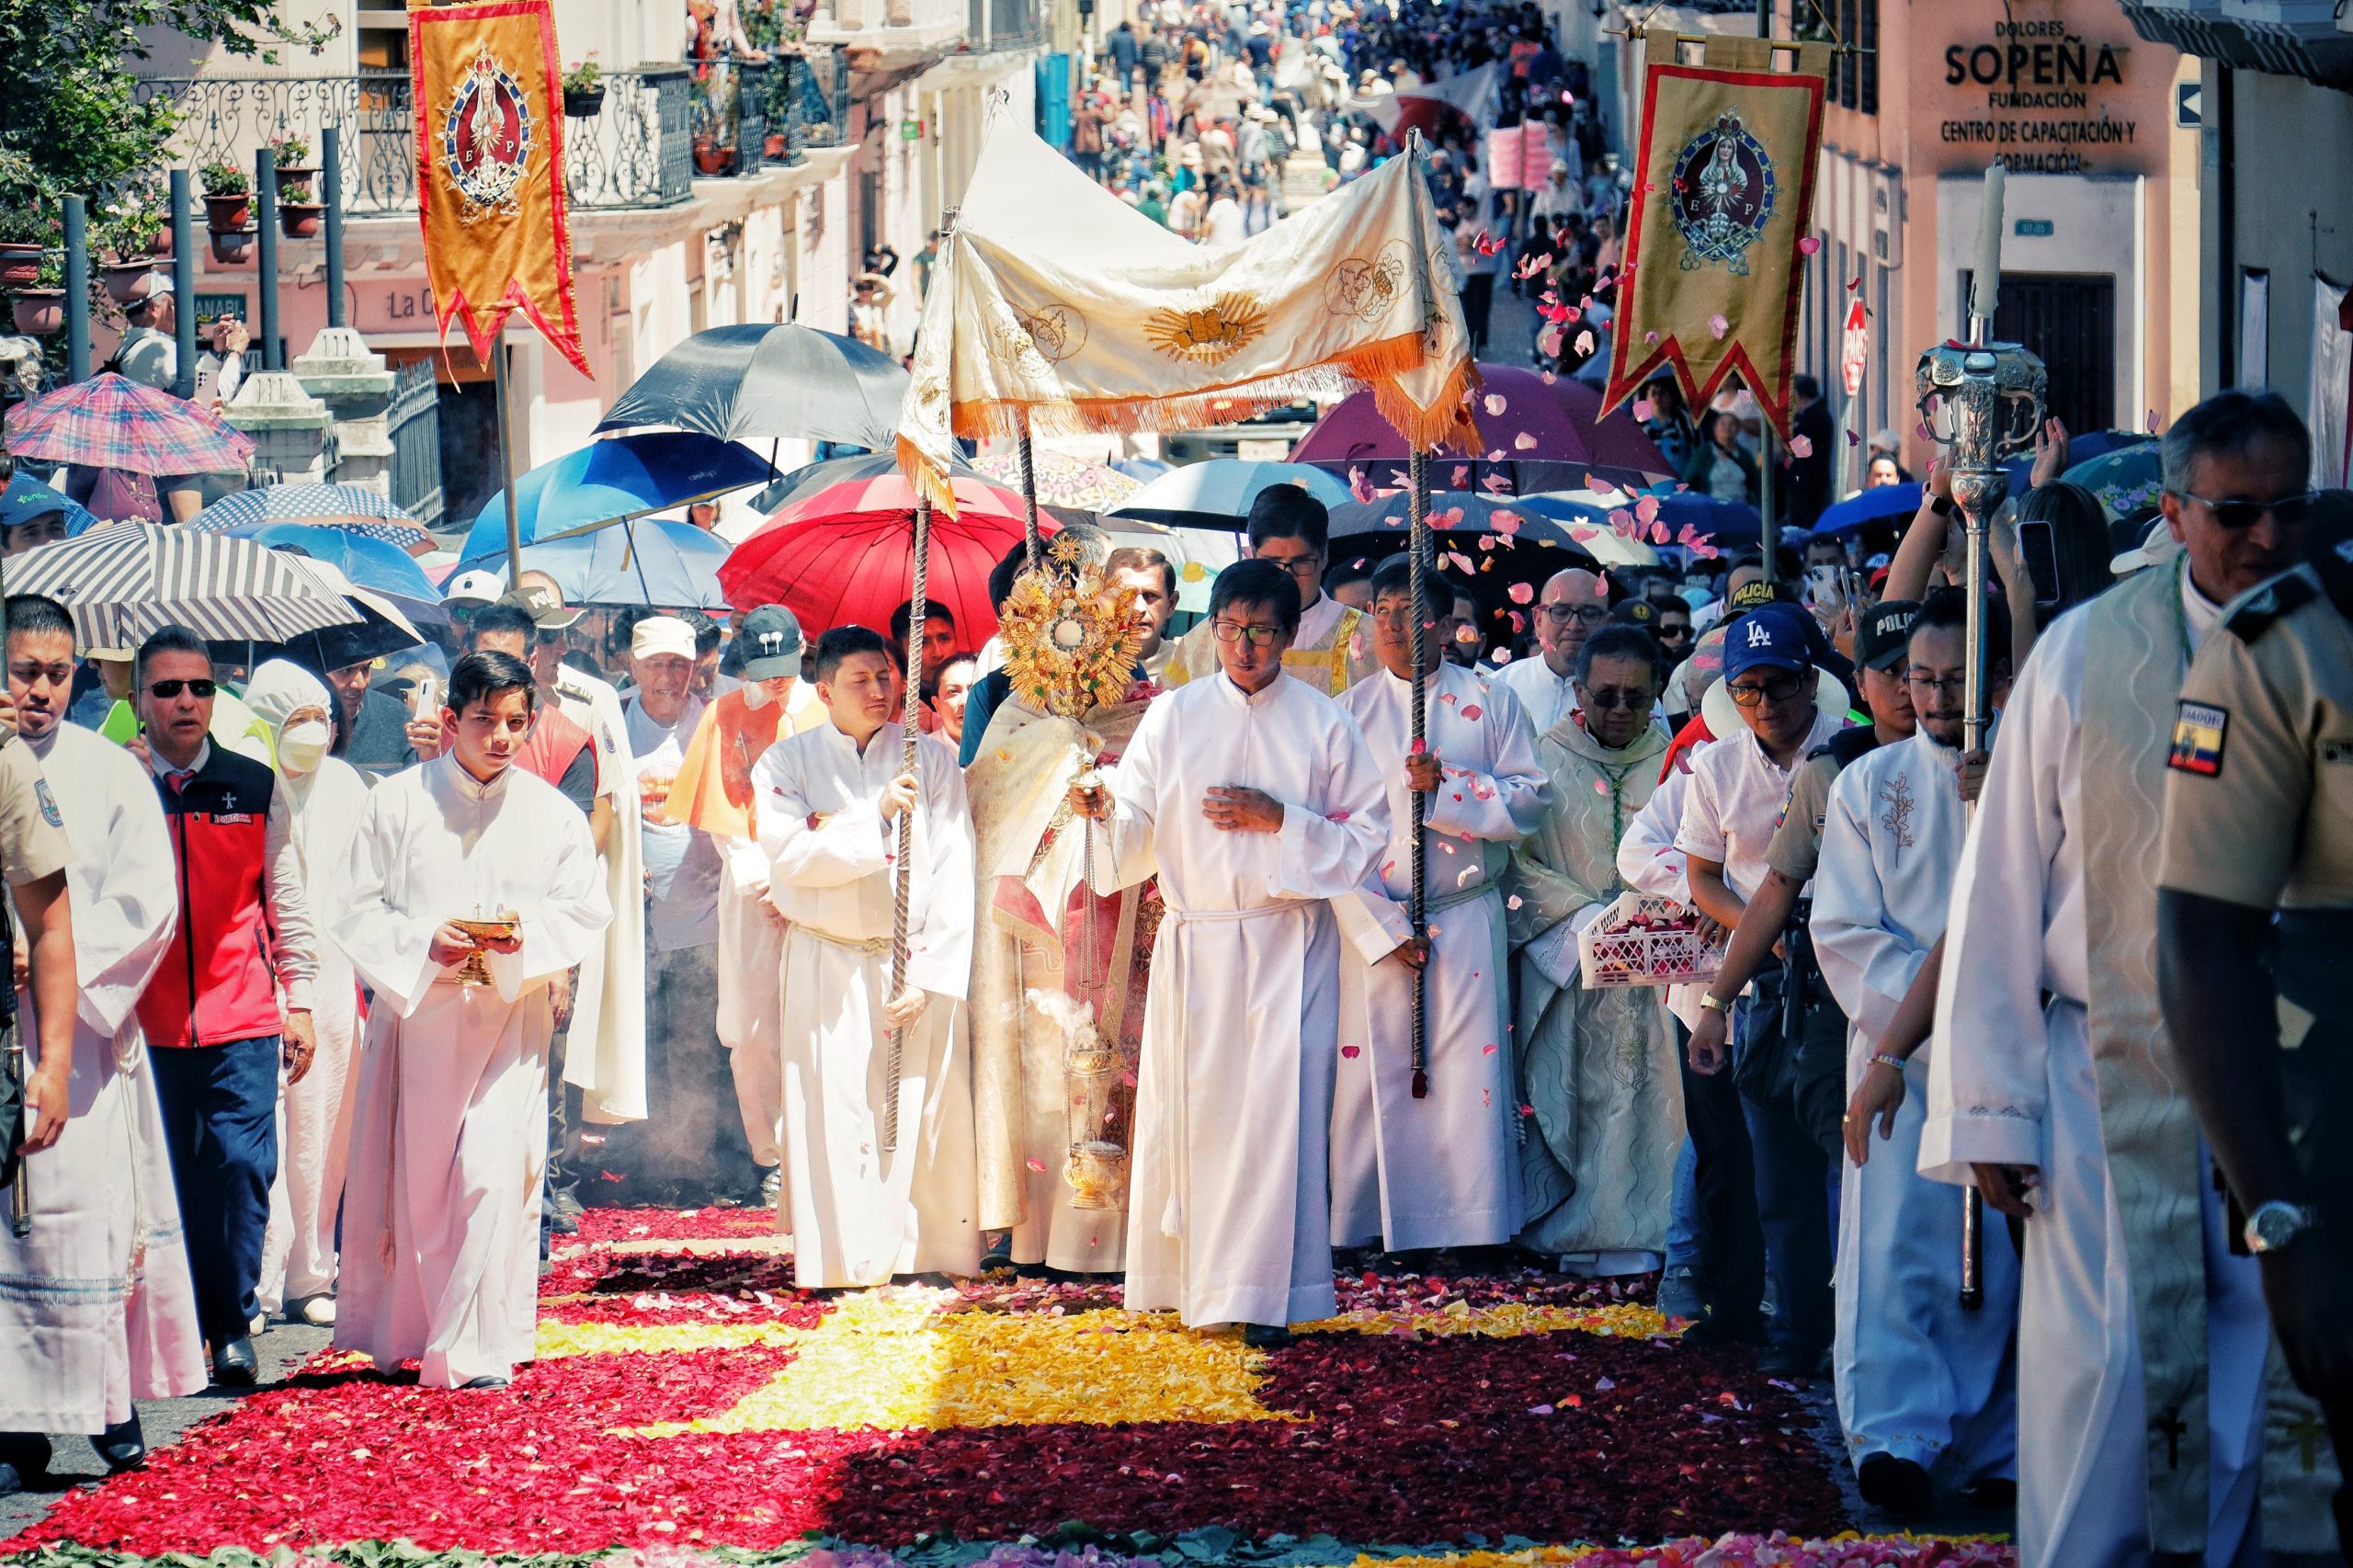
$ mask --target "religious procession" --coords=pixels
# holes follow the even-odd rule
[[[687,17],[531,0],[297,16],[258,0],[184,0],[135,47],[97,28],[0,68],[84,84],[43,108],[0,85],[0,852],[13,979],[0,1009],[0,1568],[2112,1568],[2344,1563],[2353,1404],[2353,1021],[2339,995],[2353,901],[2353,171],[2321,196],[2263,126],[2353,127],[2340,54],[2095,0],[1955,6],[1353,0],[689,0]],[[78,92],[137,108],[114,146],[63,134]]]

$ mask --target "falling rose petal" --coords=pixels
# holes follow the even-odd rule
[[[1655,344],[1659,339],[1659,334],[1654,330],[1645,333],[1645,344]]]
[[[1594,782],[1594,787],[1597,794],[1607,797],[1609,793],[1609,789],[1604,780],[1597,778]]]
[[[1500,667],[1511,662],[1514,655],[1509,648],[1498,648],[1492,655],[1493,660],[1496,666]]]
[[[1653,543],[1662,545],[1667,543],[1669,536],[1666,526],[1663,519],[1651,523],[1651,540]]]
[[[1517,513],[1506,509],[1499,509],[1491,514],[1490,526],[1497,534],[1509,538],[1517,534],[1522,525],[1522,520]]]
[[[1525,605],[1529,604],[1534,599],[1534,590],[1529,583],[1513,583],[1507,590],[1508,597],[1515,604]]]
[[[1817,236],[1809,235],[1800,238],[1797,247],[1801,253],[1809,256],[1817,254],[1821,248],[1821,241]]]
[[[1463,526],[1464,509],[1460,506],[1454,506],[1430,516],[1430,521],[1433,526],[1447,528],[1458,528]]]
[[[1933,439],[1933,433],[1930,426],[1925,419],[1915,425],[1915,434],[1920,440],[1928,441]]]
[[[1612,529],[1620,536],[1629,536],[1636,526],[1633,513],[1623,507],[1611,509],[1607,517]]]
[[[1347,1045],[1340,1048],[1340,1054],[1345,1058],[1354,1059],[1361,1054],[1361,1047],[1355,1045]]]
[[[1042,1174],[1047,1168],[1043,1161],[1035,1157],[1030,1157],[1027,1162],[1029,1168],[1034,1172]]]
[[[2159,434],[2159,421],[2157,413],[2154,409],[2146,410],[2146,423],[2144,426],[2147,433],[2153,436]]]
[[[1516,634],[1526,631],[1526,618],[1517,609],[1504,612],[1507,619],[1512,631]]]
[[[1437,699],[1443,705],[1453,706],[1458,700],[1457,694],[1450,692],[1441,692]]]
[[[1461,717],[1468,721],[1475,722],[1482,717],[1483,710],[1477,703],[1462,705],[1460,710]]]
[[[1451,472],[1449,488],[1457,490],[1462,489],[1467,485],[1470,470],[1468,465],[1456,465]]]
[[[1859,275],[1847,282],[1845,286],[1847,292],[1859,292],[1862,279]]]
[[[1455,880],[1458,889],[1468,885],[1480,875],[1480,868],[1475,865],[1466,867]]]
[[[1844,431],[1850,447],[1860,445],[1861,437],[1858,432],[1850,428]]]
[[[1546,327],[1540,335],[1537,341],[1540,352],[1549,357],[1557,355],[1561,348],[1563,335],[1561,327],[1554,325]]]
[[[1608,592],[1610,585],[1607,571],[1599,574],[1597,581],[1597,591],[1605,595]]]
[[[1481,487],[1491,494],[1509,494],[1511,487],[1509,480],[1501,474],[1489,473],[1481,480]]]
[[[1648,423],[1653,417],[1654,411],[1654,403],[1653,399],[1646,395],[1636,399],[1631,405],[1631,415],[1639,422]]]
[[[1729,322],[1725,315],[1717,312],[1710,316],[1708,324],[1711,335],[1718,340],[1722,340],[1727,336],[1729,330]]]
[[[1418,756],[1426,754],[1427,747],[1426,739],[1415,739],[1409,744],[1409,751],[1411,755]]]
[[[1580,331],[1575,341],[1575,350],[1581,356],[1590,357],[1596,349],[1596,339],[1590,329]]]
[[[1449,551],[1445,553],[1444,559],[1459,570],[1467,573],[1474,570],[1471,560],[1457,551]]]
[[[1515,449],[1520,450],[1531,450],[1539,445],[1538,440],[1532,434],[1523,431],[1515,436],[1514,442]]]
[[[1484,395],[1482,401],[1483,406],[1489,416],[1500,416],[1506,412],[1508,406],[1507,401],[1502,394],[1490,392]]]
[[[1495,534],[1483,534],[1478,537],[1477,547],[1483,551],[1493,551],[1498,541]],[[1485,569],[1487,563],[1483,563],[1482,569]]]
[[[1497,1048],[1494,1043],[1483,1045],[1482,1052],[1483,1056],[1491,1056],[1496,1053]]]
[[[1807,459],[1813,455],[1813,448],[1810,437],[1803,435],[1796,435],[1788,442],[1788,449],[1791,457],[1798,459]]]
[[[1392,471],[1388,480],[1392,490],[1404,490],[1411,484],[1410,476],[1404,471]]]
[[[1634,516],[1642,522],[1646,524],[1655,521],[1658,516],[1661,503],[1659,497],[1654,494],[1645,494],[1636,498],[1633,507]]]
[[[1506,899],[1507,909],[1516,910],[1521,907],[1524,902],[1521,896],[1517,894],[1512,894]]]
[[[1532,1105],[1522,1104],[1518,1108],[1520,1115],[1524,1118],[1533,1118],[1536,1114]]]

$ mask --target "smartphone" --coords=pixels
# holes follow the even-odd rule
[[[438,718],[442,706],[442,686],[439,677],[429,675],[418,676],[413,686],[410,694],[412,718]]]
[[[1842,568],[1835,564],[1820,564],[1810,569],[1813,603],[1819,608],[1834,611],[1844,607],[1848,601]]]
[[[2052,525],[2049,521],[2022,520],[2017,526],[2019,553],[2033,584],[2037,608],[2049,608],[2058,605],[2063,600]]]

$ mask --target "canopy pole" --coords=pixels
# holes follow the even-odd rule
[[[1042,548],[1029,413],[1025,407],[1017,413],[1017,460],[1025,509],[1026,569],[1035,571],[1040,567]]]
[[[492,358],[494,395],[503,479],[510,589],[517,585],[521,575],[519,513],[512,425],[506,375],[508,350],[503,336],[494,343]]]
[[[1428,510],[1429,497],[1427,454],[1416,446],[1409,456],[1411,483],[1409,547],[1413,662],[1411,687],[1411,756],[1426,754],[1427,690],[1422,636],[1429,619],[1425,562],[1431,547]],[[1427,940],[1425,824],[1428,796],[1418,790],[1409,790],[1412,820],[1411,920],[1413,938],[1417,945]],[[1416,1099],[1427,1097],[1426,992],[1427,962],[1414,970],[1411,1047],[1411,1094]]]
[[[8,1188],[8,1221],[11,1236],[20,1240],[29,1236],[33,1225],[28,1161],[19,1158]],[[8,1083],[21,1095],[28,1079],[27,1054],[22,1042],[22,1018],[0,1036],[0,1080]],[[16,463],[14,458],[0,449],[0,490],[4,490],[15,476]],[[5,574],[0,572],[0,601],[6,601]]]
[[[932,508],[929,501],[918,497],[914,513],[914,552],[906,653],[906,676],[903,715],[902,774],[916,776],[920,799],[918,749],[922,655],[926,608],[927,558]],[[890,998],[893,1002],[905,990],[909,954],[908,929],[911,891],[914,810],[900,813],[895,842],[894,907]],[[892,1153],[898,1149],[900,1089],[904,1049],[904,1028],[893,1027],[887,1046],[882,1152]]]

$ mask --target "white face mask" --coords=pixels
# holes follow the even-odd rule
[[[281,766],[287,772],[305,774],[316,771],[329,746],[330,732],[324,722],[313,720],[289,726],[279,736],[277,752]]]

